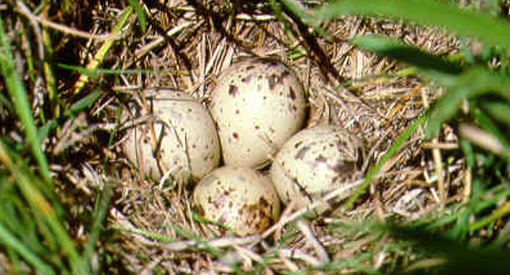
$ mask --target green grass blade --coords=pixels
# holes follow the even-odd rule
[[[290,12],[294,14],[298,17],[303,21],[303,23],[307,24],[313,27],[316,32],[320,34],[323,38],[329,39],[329,37],[326,32],[324,28],[321,27],[318,20],[311,15],[306,12],[301,6],[301,4],[297,4],[297,3],[291,0],[278,0],[281,4],[287,8]],[[273,1],[273,7],[274,11],[278,12],[280,10],[275,8],[274,9],[275,5]],[[284,17],[280,15],[280,19],[282,19],[286,17]]]
[[[457,211],[444,217],[439,219],[436,219],[431,223],[425,226],[427,230],[434,230],[443,226],[445,226],[459,219],[466,213],[470,214],[468,215],[476,214],[489,208],[492,207],[500,201],[506,199],[510,194],[510,190],[505,190],[498,193],[492,198],[485,200],[474,202],[473,203],[472,209],[467,209],[463,211]],[[420,220],[416,225],[420,225]]]
[[[320,19],[325,20],[329,20],[335,17],[342,15],[382,16],[397,19],[402,19],[420,24],[442,27],[449,31],[465,36],[478,38],[482,41],[493,46],[510,46],[510,23],[502,19],[493,16],[487,13],[477,13],[467,10],[461,9],[455,6],[442,1],[406,0],[340,0],[325,4],[315,11],[315,16]]]
[[[20,255],[25,259],[27,263],[31,264],[34,268],[36,270],[42,274],[47,274],[49,275],[56,274],[52,268],[44,263],[39,257],[31,252],[29,248],[25,247],[24,244],[17,240],[15,236],[14,236],[0,223],[0,243],[6,247],[14,251]]]
[[[146,230],[135,228],[119,227],[113,227],[113,229],[120,231],[124,231],[133,233],[138,234],[147,238],[159,241],[160,242],[169,242],[176,241],[176,239],[175,239],[170,236],[152,232]]]
[[[15,106],[16,111],[25,131],[27,142],[38,164],[41,175],[45,182],[51,183],[51,178],[46,157],[40,146],[40,140],[31,109],[27,94],[22,81],[16,71],[16,68],[12,53],[10,50],[10,43],[4,29],[3,20],[0,15],[0,69],[1,73],[4,78],[6,87],[10,95]]]
[[[146,15],[143,9],[139,3],[138,4],[138,0],[128,0],[129,4],[133,7],[134,11],[137,13],[138,19],[140,23],[140,27],[143,33],[145,33],[147,29],[147,20]]]
[[[89,69],[85,67],[65,64],[63,63],[57,63],[57,67],[61,69],[69,70],[79,72],[77,73],[83,74],[87,76],[92,79],[98,79],[101,74],[113,75],[130,74],[147,74],[154,73],[158,70],[154,69],[111,69],[99,68]]]
[[[101,96],[101,92],[99,90],[95,90],[76,102],[72,105],[65,111],[63,116],[60,117],[60,119],[54,119],[49,121],[43,126],[39,128],[39,137],[43,139],[48,137],[51,131],[59,126],[59,122],[64,118],[74,117],[77,113],[88,108]]]
[[[88,108],[101,96],[101,92],[99,90],[95,90],[76,102],[67,109],[65,113],[66,116],[72,116],[79,112],[79,111],[84,110]]]
[[[81,258],[71,238],[60,221],[53,206],[48,201],[36,186],[37,178],[31,177],[31,173],[22,168],[22,164],[14,161],[10,156],[4,143],[0,139],[0,163],[3,163],[13,176],[18,187],[30,208],[35,216],[35,219],[38,223],[40,229],[45,237],[46,242],[54,241],[58,242],[59,250],[63,259],[67,258],[72,270],[72,274],[89,274],[88,269],[84,269],[81,265]]]
[[[98,68],[103,61],[106,55],[111,48],[117,40],[116,38],[112,38],[105,41],[100,47],[93,57],[89,62],[86,67],[87,71],[92,71]],[[122,33],[122,29],[127,23],[133,11],[133,7],[131,5],[125,9],[121,15],[117,24],[112,28],[111,34],[115,35],[119,35]],[[86,74],[81,74],[78,80],[74,86],[74,94],[79,94],[89,80],[89,76]]]
[[[365,50],[374,52],[381,56],[395,59],[408,65],[417,67],[421,73],[437,82],[438,84],[447,85],[452,82],[452,77],[461,73],[464,69],[459,65],[442,58],[422,51],[418,48],[406,45],[397,40],[377,35],[365,35],[352,38],[351,42],[358,47]]]
[[[415,66],[418,72],[434,81],[438,84],[449,88],[448,92],[438,100],[431,114],[431,118],[427,126],[427,137],[430,137],[438,130],[442,123],[453,117],[459,109],[463,100],[481,96],[485,94],[492,93],[498,94],[504,98],[510,99],[510,77],[504,73],[493,72],[484,67],[473,67],[464,70],[457,64],[450,62],[445,59],[421,51],[415,47],[407,46],[396,40],[384,37],[372,35],[357,37],[352,39],[353,43],[362,49],[372,51],[380,55],[396,59],[409,65]],[[505,105],[500,104],[495,107],[502,111],[510,111]],[[497,117],[505,122],[510,120],[503,115]]]
[[[497,138],[503,147],[502,149],[501,156],[506,159],[510,161],[510,150],[509,152],[510,145],[509,141],[506,135],[502,130],[500,126],[491,119],[486,113],[481,110],[476,105],[471,112],[471,113],[477,122],[480,126],[480,128],[488,132],[492,135]],[[471,104],[475,106],[475,103]]]
[[[99,239],[100,233],[102,229],[102,224],[105,219],[108,212],[109,203],[113,193],[112,188],[105,186],[101,195],[102,196],[98,196],[98,202],[96,205],[93,217],[93,222],[91,228],[84,251],[83,255],[82,260],[83,269],[88,269],[90,265],[90,260],[92,257],[96,243]]]
[[[69,261],[73,274],[88,274],[87,270],[82,268],[81,263],[82,262],[78,253],[70,237],[58,218],[55,214],[53,208],[38,190],[33,185],[30,180],[26,175],[26,173],[21,173],[14,171],[17,183],[24,196],[28,202],[35,211],[35,215],[39,215],[46,223],[54,235],[54,239],[58,240],[58,243],[62,252],[64,252]]]
[[[486,113],[497,121],[506,124],[507,127],[510,127],[510,102],[504,101],[506,102],[496,101],[485,101],[481,102],[480,106]]]
[[[443,256],[448,260],[441,267],[439,274],[506,274],[508,271],[508,260],[510,257],[510,253],[499,249],[489,250],[484,250],[473,248],[468,245],[453,241],[442,234],[432,233],[428,231],[420,229],[412,229],[398,226],[388,225],[387,229],[395,238],[410,240],[416,242],[416,246],[429,252]]]
[[[506,99],[510,99],[510,79],[507,75],[495,73],[484,68],[474,67],[461,74],[454,79],[449,90],[445,95],[438,99],[437,103],[433,109],[432,114],[433,119],[430,120],[427,126],[427,137],[431,137],[439,128],[441,124],[455,115],[460,107],[463,100],[478,97],[489,93],[498,94]]]

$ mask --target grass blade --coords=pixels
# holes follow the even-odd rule
[[[510,102],[490,101],[485,101],[480,104],[481,108],[493,118],[499,122],[502,123],[506,124],[507,127],[510,127]]]
[[[139,3],[138,0],[128,0],[129,3],[132,8],[133,6],[133,8],[137,14],[140,23],[140,27],[143,33],[145,33],[147,29],[147,20],[146,15],[143,9]]]
[[[510,78],[505,75],[492,72],[487,69],[478,67],[474,67],[457,76],[452,82],[451,86],[445,95],[438,99],[436,106],[433,108],[432,115],[433,119],[430,120],[427,126],[427,136],[430,137],[438,130],[441,124],[455,115],[460,107],[463,100],[478,97],[489,93],[498,94],[506,99],[510,99]]]
[[[85,109],[90,107],[101,95],[101,94],[100,90],[95,90],[76,102],[67,109],[65,113],[65,116],[73,116],[80,111],[85,110]]]
[[[46,183],[51,183],[51,179],[48,165],[46,157],[40,146],[40,141],[28,98],[24,85],[19,75],[17,74],[12,52],[10,50],[10,43],[5,31],[3,20],[0,15],[0,69],[1,73],[4,78],[6,87],[13,101],[18,116],[24,128],[26,136],[26,140],[38,164],[41,176]]]
[[[464,69],[459,65],[442,58],[422,51],[418,48],[406,45],[400,41],[382,36],[374,35],[365,35],[352,38],[351,42],[358,47],[365,50],[374,52],[381,56],[395,59],[408,65],[417,67],[421,73],[437,82],[440,84],[447,85],[452,82],[452,77],[461,73]]]
[[[488,44],[494,46],[510,46],[510,23],[502,19],[493,16],[487,13],[477,13],[459,8],[443,1],[403,0],[341,0],[325,4],[316,10],[315,16],[323,20],[329,20],[337,16],[346,15],[379,16],[388,17],[396,19],[403,19],[425,25],[433,25],[464,36],[475,37]]]
[[[389,225],[387,229],[392,235],[398,238],[410,240],[417,242],[417,245],[431,253],[442,255],[449,260],[442,266],[439,274],[508,274],[508,260],[510,255],[507,251],[497,250],[477,250],[470,247],[451,240],[443,235],[419,229],[411,229],[403,227]]]
[[[92,71],[98,68],[99,65],[103,62],[104,58],[117,39],[115,38],[110,38],[104,42],[95,55],[91,60],[86,67],[87,71]],[[112,33],[114,35],[119,35],[127,22],[133,10],[132,5],[125,9],[125,10],[121,16],[117,25],[113,28]],[[74,94],[80,93],[83,88],[88,81],[90,77],[86,74],[82,74],[74,86]]]
[[[356,46],[366,50],[372,51],[382,56],[393,58],[412,66],[415,66],[418,72],[428,77],[438,84],[449,88],[448,92],[438,100],[436,105],[431,112],[431,118],[427,126],[427,137],[431,137],[439,128],[441,124],[455,115],[460,107],[463,100],[478,97],[488,93],[494,93],[498,94],[504,98],[510,99],[510,79],[506,74],[493,72],[486,68],[480,67],[472,67],[468,69],[464,69],[457,64],[450,62],[443,58],[420,51],[418,48],[408,46],[396,40],[384,37],[371,35],[353,38],[352,41]],[[497,106],[502,111],[504,106],[500,104]]]
[[[113,193],[112,188],[105,186],[101,195],[102,196],[98,196],[98,202],[96,205],[93,217],[93,223],[91,226],[90,234],[88,235],[88,239],[85,247],[83,255],[82,260],[83,269],[86,269],[91,264],[89,262],[92,257],[97,240],[98,241],[102,228],[102,224],[105,219],[108,212],[109,203]]]
[[[44,261],[31,252],[29,248],[26,247],[20,242],[10,233],[8,229],[4,228],[2,224],[0,224],[0,243],[4,245],[8,248],[11,249],[20,255],[30,264],[37,270],[42,274],[47,274],[49,275],[56,274],[52,268],[44,263]]]
[[[14,178],[17,186],[21,192],[37,221],[42,221],[38,224],[42,230],[52,234],[44,236],[46,241],[57,241],[61,252],[66,256],[62,258],[67,258],[74,274],[88,274],[89,272],[81,266],[81,258],[70,236],[61,223],[56,213],[55,209],[38,189],[35,182],[37,179],[30,177],[31,173],[22,169],[20,163],[16,163],[10,156],[4,143],[0,139],[0,162],[4,164]]]

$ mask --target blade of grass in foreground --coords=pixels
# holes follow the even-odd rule
[[[15,161],[10,155],[5,144],[0,139],[0,164],[4,165],[14,179],[16,184],[21,192],[32,214],[34,220],[38,222],[39,231],[50,234],[43,234],[44,240],[40,241],[46,244],[57,241],[60,253],[57,258],[67,259],[72,270],[72,274],[89,274],[88,267],[82,267],[82,260],[71,238],[59,219],[53,206],[44,196],[36,186],[36,182],[38,178],[33,177],[31,172],[27,171],[30,168],[25,168],[23,162]]]
[[[448,259],[445,264],[441,266],[439,274],[508,274],[508,261],[510,254],[506,251],[498,249],[482,249],[457,242],[445,237],[443,234],[432,233],[422,229],[414,229],[398,226],[388,225],[386,230],[395,237],[400,239],[404,239],[416,242],[415,246],[425,250],[430,253],[438,254],[443,256]],[[421,274],[428,274],[426,273],[418,273]]]
[[[133,8],[137,14],[142,32],[145,33],[147,29],[147,20],[145,12],[141,6],[138,2],[138,0],[128,0],[129,3]]]
[[[12,52],[10,50],[10,43],[5,31],[2,18],[0,16],[0,69],[1,73],[4,78],[7,90],[9,93],[15,106],[16,111],[26,133],[26,140],[37,162],[42,177],[46,183],[51,183],[51,179],[47,161],[44,153],[40,146],[40,140],[34,120],[26,91],[22,81],[18,74],[17,74]]]
[[[432,112],[434,119],[430,120],[427,126],[427,136],[430,137],[439,129],[441,124],[455,115],[459,109],[463,100],[475,98],[490,93],[499,95],[508,100],[510,99],[510,79],[508,75],[489,71],[488,69],[480,67],[473,67],[456,77],[453,81],[447,93],[438,99],[437,103]]]
[[[431,112],[432,119],[430,119],[427,128],[427,137],[431,137],[439,128],[441,124],[455,115],[459,109],[463,100],[478,97],[488,93],[498,94],[506,99],[510,99],[510,79],[508,75],[500,72],[492,72],[486,68],[478,67],[463,68],[456,64],[445,59],[422,51],[415,47],[405,45],[397,40],[379,36],[369,35],[352,38],[352,41],[355,45],[363,49],[375,52],[379,55],[395,59],[408,65],[415,66],[418,72],[434,81],[438,84],[448,88],[448,92],[438,100],[436,105]]]
[[[100,196],[97,196],[97,202],[95,206],[93,218],[93,222],[91,228],[84,251],[82,259],[83,270],[86,270],[90,263],[96,244],[99,239],[102,228],[102,224],[106,217],[108,212],[108,208],[113,192],[109,186],[105,185],[103,188],[103,191]]]
[[[340,0],[325,4],[315,11],[316,19],[329,20],[337,16],[344,15],[379,16],[388,17],[396,19],[403,19],[425,25],[431,25],[444,28],[449,31],[465,36],[479,38],[481,41],[493,46],[510,46],[510,23],[486,13],[477,13],[459,8],[444,1],[402,0]]]
[[[452,78],[461,73],[464,69],[458,64],[450,61],[444,58],[422,51],[416,47],[406,45],[398,40],[389,38],[384,36],[374,35],[365,35],[352,38],[351,41],[355,46],[365,50],[374,52],[381,56],[383,56],[397,60],[411,66],[415,66],[419,71],[421,73],[430,78],[440,85],[451,85]]]
[[[0,244],[2,244],[6,247],[13,250],[20,255],[30,264],[37,270],[42,274],[50,274],[48,275],[56,274],[51,268],[51,267],[45,264],[43,260],[42,260],[33,253],[13,236],[9,231],[0,224]]]

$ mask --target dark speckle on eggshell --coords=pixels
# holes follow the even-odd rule
[[[268,85],[271,91],[272,90],[273,90],[278,82],[279,82],[278,76],[275,74],[270,74],[272,75],[268,76]]]
[[[289,70],[284,70],[281,76],[282,79],[284,79],[288,77],[289,76],[291,76],[291,72],[290,74]]]
[[[245,83],[249,83],[252,77],[253,76],[249,75],[247,76],[246,76],[242,78],[241,79],[242,82]]]
[[[327,158],[325,157],[321,154],[319,154],[315,159],[316,163],[317,162],[327,163]]]
[[[230,85],[229,88],[229,95],[233,96],[234,98],[238,93],[238,87],[234,85]]]
[[[296,94],[293,88],[291,87],[289,87],[289,97],[293,100],[297,99],[296,98]]]
[[[307,151],[308,152],[310,149],[311,148],[306,146],[302,148],[301,148],[295,156],[295,159],[300,159],[301,161],[304,157]]]

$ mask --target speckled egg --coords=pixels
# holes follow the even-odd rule
[[[228,165],[235,165],[255,167],[260,167],[268,163],[271,157],[283,144],[288,139],[301,128],[305,118],[306,108],[306,102],[304,89],[294,71],[286,65],[276,60],[264,58],[246,58],[235,63],[220,76],[216,86],[212,92],[210,108],[212,115],[217,124],[218,132],[222,148],[224,162]]]
[[[123,150],[127,158],[147,176],[158,182],[164,175],[171,179],[186,183],[192,180],[198,180],[219,165],[221,154],[220,145],[214,122],[207,108],[191,96],[182,92],[166,89],[151,89],[143,91],[150,108],[149,118],[145,123],[132,128],[128,131],[126,140],[123,144]],[[140,117],[147,108],[134,107],[130,109],[130,119]],[[152,124],[154,131],[150,128]]]
[[[271,168],[271,175],[276,189],[282,201],[287,204],[295,199],[298,208],[305,207],[328,192],[340,186],[354,176],[360,156],[360,142],[349,134],[346,130],[340,127],[328,125],[322,125],[311,128],[304,129],[288,140],[276,156]]]
[[[239,167],[225,166],[215,170],[211,173],[203,178],[197,185],[193,193],[193,201],[195,209],[205,218],[215,222],[220,223],[230,228],[235,233],[242,236],[261,232],[272,224],[279,217],[280,209],[279,199],[275,190],[269,179],[252,169],[247,167]]]

